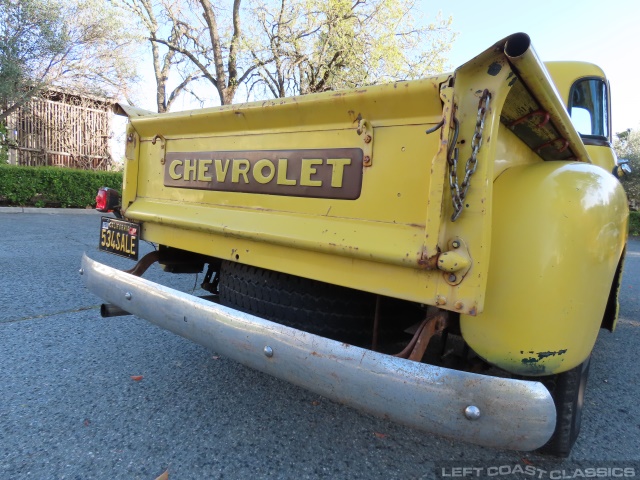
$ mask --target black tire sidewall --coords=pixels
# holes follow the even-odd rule
[[[557,413],[555,430],[550,440],[538,450],[543,453],[563,458],[568,456],[579,434],[581,427],[585,393],[591,359],[589,356],[583,363],[570,370],[553,376],[540,379],[550,392],[553,398]]]

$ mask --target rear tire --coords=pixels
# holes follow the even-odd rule
[[[543,453],[563,458],[568,456],[577,438],[580,431],[584,397],[589,371],[590,357],[580,365],[566,372],[553,376],[540,379],[550,392],[554,400],[557,413],[557,419],[556,428],[552,437],[539,451]]]

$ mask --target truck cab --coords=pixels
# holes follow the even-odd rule
[[[582,140],[592,162],[617,176],[619,168],[618,161],[612,146],[610,85],[603,70],[596,65],[585,62],[563,61],[565,62],[546,62],[545,65],[568,111],[572,121]]]

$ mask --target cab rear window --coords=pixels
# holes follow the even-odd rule
[[[610,136],[609,123],[609,110],[607,88],[606,82],[600,78],[585,78],[577,81],[572,85],[569,101],[569,112],[574,126],[584,139],[593,138],[595,139],[608,140]]]

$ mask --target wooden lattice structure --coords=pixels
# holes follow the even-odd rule
[[[113,106],[113,102],[108,99],[74,93],[58,89],[48,89],[11,114],[7,121],[9,139],[11,146],[9,150],[9,162],[16,165],[35,166],[60,166],[84,169],[105,170],[110,167],[112,160],[109,144]]]

